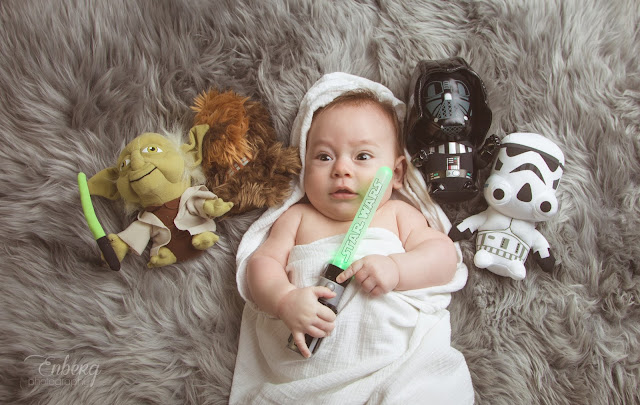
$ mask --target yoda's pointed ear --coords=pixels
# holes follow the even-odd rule
[[[192,154],[194,158],[194,164],[197,166],[201,165],[203,153],[202,152],[203,141],[206,134],[209,129],[209,125],[204,124],[192,127],[189,134],[189,143],[181,146],[182,151],[188,154]]]
[[[93,176],[88,181],[88,186],[90,194],[104,197],[113,200],[121,198],[117,188],[116,183],[119,177],[119,170],[114,167],[110,167],[101,171]]]

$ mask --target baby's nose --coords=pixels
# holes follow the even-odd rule
[[[353,173],[352,164],[344,159],[340,158],[335,161],[333,168],[333,176],[336,177],[346,177],[344,176],[350,177]]]

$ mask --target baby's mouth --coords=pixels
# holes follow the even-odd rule
[[[346,188],[342,188],[336,190],[330,194],[333,198],[342,199],[348,199],[353,198],[358,196],[358,194]]]

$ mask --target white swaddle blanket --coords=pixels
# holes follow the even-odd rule
[[[260,311],[253,302],[246,280],[247,263],[252,254],[265,240],[273,223],[287,209],[304,197],[304,165],[307,135],[314,112],[345,92],[358,89],[369,89],[382,101],[392,102],[401,121],[404,117],[406,107],[385,86],[363,78],[344,73],[332,73],[324,76],[309,89],[302,102],[292,130],[291,145],[299,147],[303,166],[299,178],[294,182],[291,196],[283,204],[268,209],[246,232],[239,246],[237,256],[237,281],[240,294],[246,302],[242,320],[239,345],[230,398],[230,404],[255,404],[260,403],[283,404],[396,404],[401,403],[472,404],[474,395],[468,368],[461,353],[451,347],[449,314],[446,309],[451,299],[450,294],[464,287],[468,273],[457,244],[458,264],[454,278],[446,285],[402,292],[393,291],[381,297],[373,298],[359,292],[357,283],[351,283],[341,300],[335,329],[330,337],[324,339],[319,349],[309,360],[286,348],[289,332],[283,322]],[[298,286],[316,285],[320,274],[341,242],[343,234],[292,248],[287,269],[291,282]],[[438,205],[430,202],[424,180],[416,168],[409,163],[403,186],[393,197],[402,199],[420,209],[432,227],[447,233],[451,225]],[[404,251],[400,240],[391,231],[376,228],[368,230],[356,254],[357,258],[373,253],[386,255]]]
[[[351,404],[377,403],[399,404],[403,399],[408,403],[415,403],[419,399],[427,399],[424,403],[441,404],[472,403],[473,393],[466,364],[462,355],[450,347],[450,328],[448,311],[444,310],[449,301],[449,294],[439,287],[401,292],[393,292],[374,298],[365,293],[354,283],[348,286],[340,302],[336,326],[331,335],[323,340],[317,352],[309,360],[285,347],[290,333],[282,321],[268,317],[251,306],[245,306],[231,399],[232,404],[266,403],[281,404],[294,403]],[[336,235],[305,245],[295,246],[291,252],[287,268],[290,280],[298,287],[315,285],[323,269],[339,246],[344,235]],[[380,228],[368,229],[355,259],[370,254],[388,254],[404,252],[401,242],[393,232]]]

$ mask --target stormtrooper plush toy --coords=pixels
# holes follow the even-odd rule
[[[535,260],[544,271],[551,271],[556,263],[546,238],[535,229],[535,221],[546,221],[558,211],[558,202],[555,194],[564,169],[564,155],[557,145],[543,136],[532,133],[513,133],[503,138],[491,173],[484,186],[484,196],[489,206],[485,211],[467,218],[451,229],[449,235],[454,242],[469,237],[478,230],[474,263],[479,268],[485,268],[501,276],[507,276],[517,280],[524,279],[526,272],[524,264],[530,250],[533,249]]]

